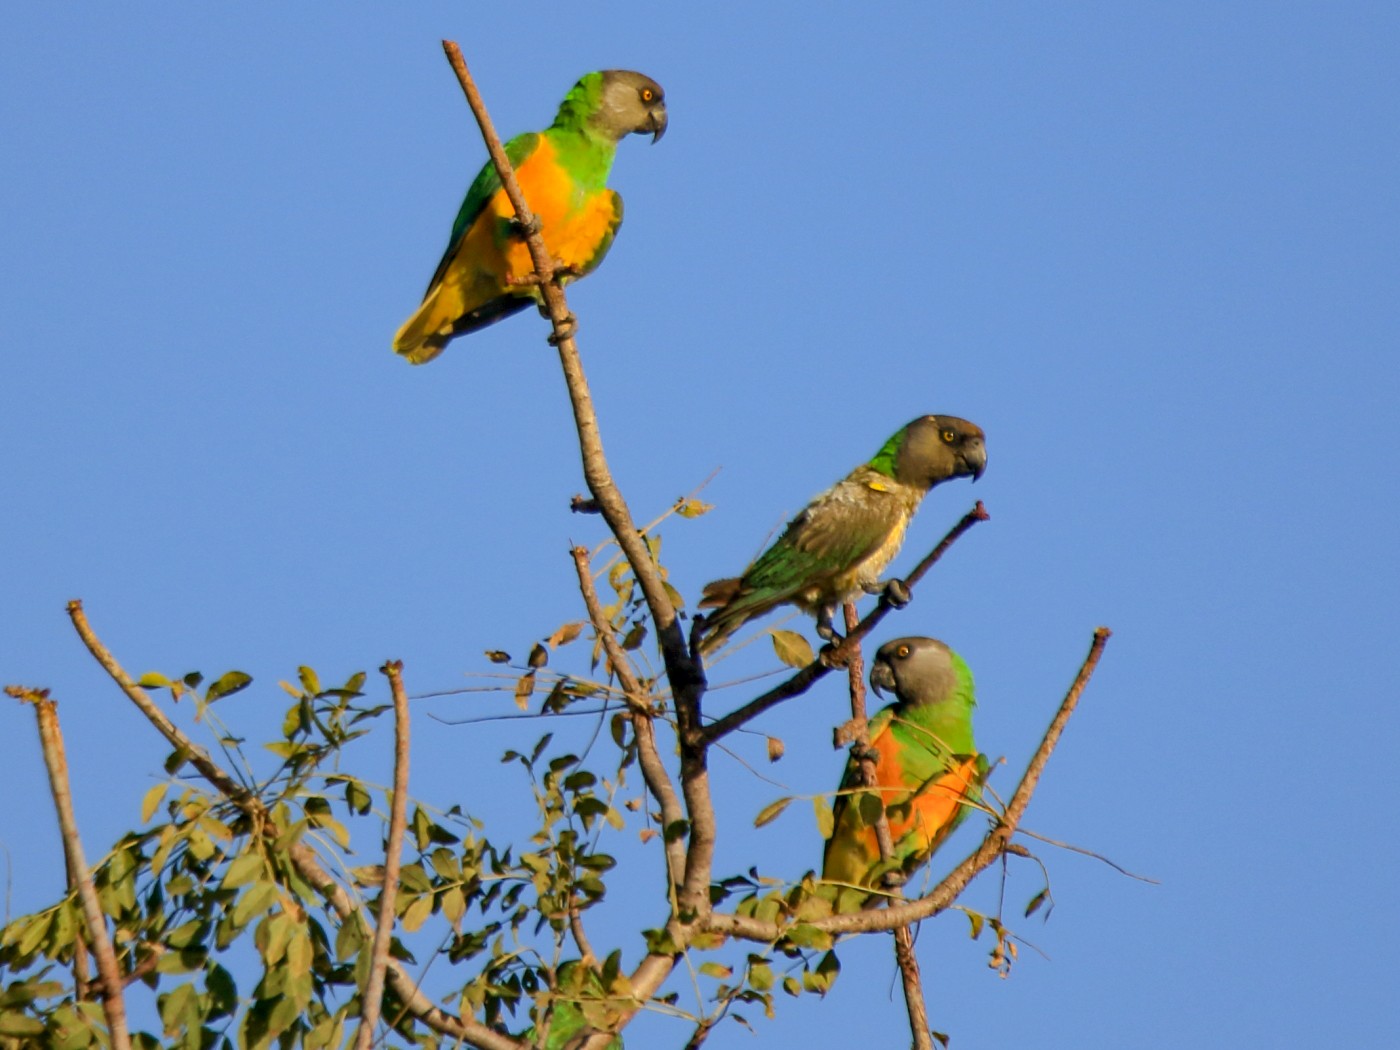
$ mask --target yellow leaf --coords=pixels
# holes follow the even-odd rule
[[[686,518],[696,518],[713,509],[713,505],[694,499],[683,498],[677,502],[675,507],[676,513]]]
[[[586,621],[572,621],[561,626],[545,640],[551,648],[558,648],[571,642],[578,637],[586,625]]]
[[[141,814],[141,822],[145,823],[149,821],[156,811],[164,797],[169,785],[165,783],[155,785],[145,794],[142,805]]]
[[[776,655],[784,664],[796,668],[805,667],[815,659],[810,645],[805,638],[793,631],[787,630],[775,630],[772,634],[772,642]]]
[[[516,704],[522,711],[527,709],[529,699],[533,692],[535,683],[535,676],[533,670],[521,676],[514,690],[514,697]]]
[[[777,818],[793,800],[791,797],[783,797],[765,807],[756,817],[754,821],[754,827],[762,827]]]

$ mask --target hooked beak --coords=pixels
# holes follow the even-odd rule
[[[650,110],[643,132],[651,131],[653,145],[663,137],[668,125],[668,118],[666,108],[662,105]]]
[[[974,483],[982,476],[986,469],[987,457],[984,443],[979,440],[974,444],[969,444],[963,455],[963,461],[970,473]]]
[[[873,663],[870,674],[870,685],[877,695],[884,696],[882,688],[894,690],[896,686],[892,669],[888,662],[881,660]]]

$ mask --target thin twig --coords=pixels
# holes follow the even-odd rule
[[[394,773],[388,837],[385,852],[384,876],[378,906],[378,913],[369,971],[362,1001],[360,1026],[357,1035],[357,1050],[370,1050],[379,1019],[395,919],[395,906],[406,822],[410,752],[410,720],[407,699],[402,680],[402,661],[387,661],[380,670],[389,680],[395,716]]]
[[[681,803],[659,754],[647,694],[637,679],[608,619],[603,612],[590,570],[589,551],[577,545],[571,551],[587,615],[603,645],[605,652],[623,690],[638,750],[638,759],[645,783],[661,810],[670,887],[680,886],[684,878],[685,853],[684,844],[671,830],[685,818]]]
[[[108,1027],[111,1050],[130,1050],[131,1044],[127,1025],[122,978],[95,888],[84,857],[74,811],[64,747],[55,702],[48,699],[47,690],[22,690],[7,686],[6,692],[34,704],[40,741],[65,852],[80,900],[86,929],[97,968],[102,1000],[102,1007]]]
[[[777,704],[806,692],[812,685],[846,660],[849,652],[878,625],[892,607],[883,595],[878,604],[858,625],[848,631],[846,638],[833,649],[824,649],[814,661],[799,670],[790,678],[726,715],[711,722],[702,730],[705,743],[712,743],[758,716]],[[918,564],[904,581],[910,591],[958,539],[978,522],[989,520],[989,516],[979,500],[975,505]]]
[[[538,281],[537,286],[552,325],[551,343],[556,346],[573,410],[586,484],[640,585],[658,637],[672,690],[680,736],[681,782],[691,828],[679,904],[697,917],[709,910],[708,892],[713,856],[714,828],[705,758],[706,743],[701,732],[701,700],[706,684],[701,664],[692,657],[657,566],[612,477],[603,450],[597,418],[574,338],[575,324],[560,282],[554,279],[555,268],[457,44],[445,40],[442,45],[480,127],[494,165],[524,233]],[[638,1001],[644,1001],[656,991],[674,966],[675,955],[651,953],[632,971],[631,982]],[[601,1032],[587,1041],[603,1045]]]
[[[812,919],[810,926],[833,933],[854,933],[894,929],[929,917],[946,909],[957,899],[974,877],[1012,849],[1011,837],[1015,834],[1048,760],[1096,667],[1111,633],[1106,626],[1095,630],[1090,650],[1012,796],[1007,809],[979,846],[926,895],[918,899],[894,904],[886,909]],[[703,923],[704,928],[758,942],[769,943],[783,937],[784,927],[778,923],[741,916],[711,912]]]
[[[574,413],[585,478],[591,494],[622,549],[640,585],[656,627],[671,682],[681,705],[697,707],[704,680],[702,671],[689,656],[676,614],[657,568],[612,477],[603,450],[598,423],[574,338],[577,322],[569,310],[563,288],[555,278],[556,265],[547,248],[458,45],[446,39],[441,43],[482,133],[487,149],[525,236],[541,294],[553,328],[552,342],[557,346]],[[682,726],[698,722],[698,710],[682,714]]]
[[[870,747],[864,676],[864,663],[860,639],[847,643],[847,665],[854,736],[853,754],[857,756],[857,767],[863,786],[870,789],[878,789],[876,762]],[[895,958],[900,971],[911,1031],[913,1050],[932,1050],[927,1013],[917,959],[914,952],[912,931],[908,925],[894,930]],[[874,828],[881,860],[887,864],[894,856],[893,842],[883,803]],[[854,602],[848,601],[843,606],[844,622],[848,638],[852,635],[860,622]],[[891,887],[892,896],[899,897],[900,891]],[[847,799],[848,806],[855,801]]]
[[[188,759],[198,772],[227,799],[250,816],[268,841],[275,841],[283,831],[260,799],[245,789],[211,759],[208,754],[169,721],[142,687],[137,686],[91,629],[79,600],[68,604],[69,614],[79,635],[96,660],[167,741]],[[389,959],[386,983],[404,1004],[406,1010],[432,1029],[485,1050],[524,1050],[524,1044],[469,1017],[458,1017],[437,1007],[398,960]],[[325,899],[340,920],[367,924],[362,908],[352,900],[342,884],[323,867],[310,845],[298,840],[286,848],[286,856],[301,877],[311,884]]]

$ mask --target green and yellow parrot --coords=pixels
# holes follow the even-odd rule
[[[741,577],[717,580],[704,587],[700,607],[717,609],[706,617],[700,641],[701,652],[712,652],[743,624],[787,602],[817,616],[818,634],[828,640],[836,636],[831,621],[838,605],[862,592],[876,593],[882,589],[878,576],[900,550],[908,526],[927,491],[942,482],[961,477],[980,478],[987,464],[983,430],[968,421],[953,416],[929,415],[917,418],[893,435],[870,461],[815,498],[786,527],[782,535],[749,566]],[[907,593],[898,581],[891,581],[887,594],[896,605],[907,601]]]
[[[987,758],[977,752],[971,723],[976,700],[972,674],[965,662],[944,643],[928,637],[903,637],[881,646],[871,666],[870,682],[875,691],[893,690],[897,702],[879,711],[868,723],[869,745],[876,754],[875,791],[883,803],[893,848],[890,862],[882,861],[874,826],[878,816],[863,785],[856,757],[849,759],[834,808],[834,830],[825,847],[822,878],[848,886],[877,888],[887,872],[899,872],[906,878],[926,862],[978,801],[988,768]],[[870,895],[857,889],[841,889],[838,894],[838,910],[852,910]]]
[[[608,70],[586,74],[564,98],[554,122],[542,132],[521,134],[504,146],[528,205],[538,220],[546,247],[569,278],[588,275],[604,258],[623,219],[621,196],[606,187],[618,142],[630,133],[651,134],[655,143],[667,129],[667,114],[662,87],[645,75],[628,70]],[[473,181],[454,224],[448,246],[420,306],[396,334],[393,348],[415,365],[431,360],[456,336],[475,331],[543,300],[537,287],[528,283],[534,265],[494,166],[488,161]]]

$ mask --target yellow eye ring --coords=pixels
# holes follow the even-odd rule
[[[655,92],[650,88],[643,88],[641,91],[641,99],[645,102],[649,103],[655,99]]]
[[[900,645],[895,652],[896,657],[903,659],[908,657],[910,655],[911,649],[908,645]]]
[[[942,439],[947,443],[953,443],[956,439],[956,435],[954,431],[950,430],[944,430],[941,434]]]

